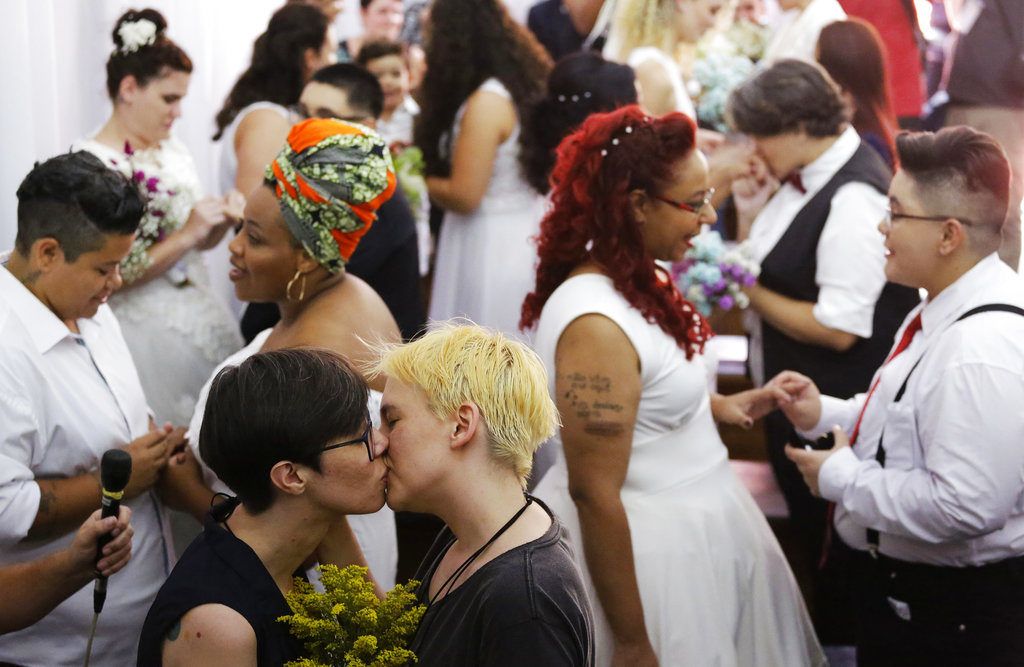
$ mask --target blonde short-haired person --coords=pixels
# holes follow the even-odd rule
[[[524,493],[535,450],[556,430],[558,414],[547,390],[547,376],[539,358],[527,346],[483,327],[444,325],[412,343],[384,350],[371,372],[387,376],[381,408],[381,433],[387,438],[388,503],[393,509],[436,514],[447,523],[417,572],[419,600],[429,606],[411,647],[423,665],[593,665],[591,609],[563,527],[543,503]]]

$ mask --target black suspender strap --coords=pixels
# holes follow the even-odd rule
[[[974,315],[989,312],[1006,312],[1024,316],[1024,309],[1013,305],[996,303],[982,305],[969,310],[959,316],[953,323],[954,324]],[[908,373],[894,397],[893,402],[898,403],[906,392],[909,380],[924,358],[923,353]],[[873,556],[877,556],[879,541],[879,532],[874,529],[866,529],[868,549]],[[884,425],[875,454],[875,459],[881,467],[885,467],[886,453],[883,445],[884,437]]]

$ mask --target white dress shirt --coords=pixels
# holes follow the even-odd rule
[[[865,338],[872,336],[874,309],[886,281],[884,272],[885,258],[884,244],[877,227],[888,205],[887,196],[866,183],[852,182],[838,188],[831,201],[831,209],[818,243],[816,254],[816,282],[820,291],[812,314],[821,325]],[[852,157],[860,145],[860,136],[849,126],[824,153],[800,171],[806,192],[802,193],[790,183],[784,183],[759,213],[752,224],[748,241],[753,259],[761,264],[788,229],[794,218]],[[744,315],[745,324],[751,338],[750,365],[754,380],[759,385],[764,384],[761,320],[751,308]]]
[[[813,0],[806,8],[789,10],[780,16],[768,44],[763,60],[766,65],[781,59],[794,58],[814,63],[817,42],[821,31],[825,26],[835,21],[845,20],[847,15],[837,0]]]
[[[866,528],[880,531],[880,553],[900,560],[949,566],[979,565],[1024,554],[1024,317],[1010,313],[980,313],[955,324],[956,318],[976,306],[998,302],[1024,307],[1024,280],[991,254],[935,297],[909,314],[903,328],[920,311],[923,327],[906,350],[881,369],[879,384],[866,409],[856,446],[833,454],[821,468],[818,482],[823,497],[836,502],[835,528],[846,543],[857,549],[867,549]],[[809,434],[815,435],[837,423],[849,433],[866,398],[864,393],[846,401],[823,396],[821,421]],[[874,460],[883,425],[886,457],[884,469]],[[900,403],[893,403],[894,395],[919,359]]]
[[[35,478],[67,478],[95,470],[104,451],[125,444],[149,431],[149,410],[131,358],[114,315],[104,304],[93,318],[77,320],[80,335],[76,335],[4,267],[0,266],[0,503],[0,564],[28,561],[62,549],[72,541],[74,530],[56,539],[34,540],[25,539],[39,509],[40,489]],[[170,570],[170,539],[163,507],[151,491],[129,501],[135,533],[130,563],[110,579],[106,603],[99,622],[92,658],[95,665],[134,665],[138,637],[149,606]],[[0,661],[30,666],[82,665],[93,612],[92,586],[86,586],[32,627],[0,637]]]

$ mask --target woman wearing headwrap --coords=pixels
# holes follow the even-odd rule
[[[243,225],[229,245],[232,268],[229,274],[240,301],[275,302],[281,310],[281,322],[257,335],[250,344],[221,363],[213,375],[228,366],[235,366],[258,352],[297,347],[319,347],[338,353],[358,369],[374,357],[367,345],[378,342],[401,342],[399,330],[383,300],[363,281],[345,271],[344,264],[375,220],[377,208],[393,194],[396,182],[390,155],[382,139],[369,128],[332,119],[310,119],[293,126],[283,149],[267,169],[264,182],[248,196]],[[375,514],[350,518],[351,526],[377,582],[385,589],[393,585],[398,557],[393,514],[386,507]],[[200,476],[189,452],[171,465],[170,472],[179,476],[193,515],[204,516],[209,508],[212,491],[231,492],[205,465]],[[198,454],[198,438],[210,382],[203,388],[190,425],[192,452]],[[370,413],[377,415],[383,382],[379,379],[370,383]],[[326,543],[317,555],[330,562],[332,552]],[[343,541],[348,533],[347,526],[340,526],[337,533]]]

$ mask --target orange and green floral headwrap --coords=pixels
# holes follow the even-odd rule
[[[311,256],[332,273],[338,272],[349,259],[362,237],[372,227],[378,208],[393,195],[396,185],[395,171],[385,142],[372,130],[364,126],[333,119],[309,119],[297,124],[290,130],[285,147],[267,168],[266,179],[273,184],[287,227]]]

